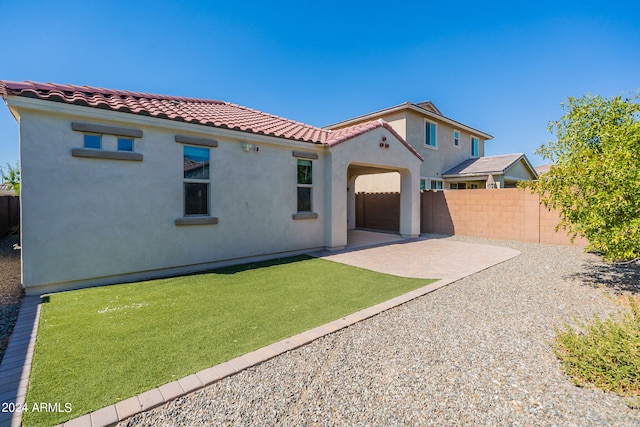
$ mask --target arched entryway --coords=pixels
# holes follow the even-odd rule
[[[348,204],[348,219],[347,226],[348,230],[361,229],[395,233],[400,233],[400,218],[401,174],[395,170],[362,166],[353,163],[349,168],[348,173],[349,184],[348,197],[353,190],[354,198],[354,204]]]
[[[405,237],[415,237],[419,235],[420,229],[419,181],[422,158],[385,122],[376,121],[370,125],[375,127],[366,131],[356,133],[352,136],[329,145],[330,149],[329,161],[326,165],[326,179],[328,200],[325,219],[326,230],[325,247],[332,250],[341,249],[347,245],[348,230],[356,228],[356,208],[355,181],[359,176],[392,172],[396,172],[400,175],[399,222],[396,232]]]

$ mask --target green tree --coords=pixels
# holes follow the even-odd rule
[[[19,197],[20,193],[20,168],[17,162],[15,167],[7,163],[6,166],[7,166],[6,171],[0,166],[0,174],[3,183],[9,184],[9,185]]]
[[[605,98],[598,96],[587,95],[578,99],[570,97],[563,105],[565,113],[561,120],[550,122],[549,131],[556,134],[558,140],[541,146],[536,152],[553,163],[548,173],[542,175],[539,180],[524,185],[539,194],[544,205],[559,211],[561,218],[558,228],[565,228],[572,237],[579,235],[586,237],[590,243],[588,249],[598,251],[608,260],[629,260],[640,256],[640,107],[637,96],[626,98],[619,97]]]

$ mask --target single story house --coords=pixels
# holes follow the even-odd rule
[[[47,83],[0,81],[0,95],[19,124],[21,176],[22,279],[27,295],[199,271],[219,266],[295,254],[324,248],[339,249],[347,245],[347,230],[355,227],[355,179],[362,174],[398,171],[401,184],[400,233],[406,237],[420,234],[420,173],[424,157],[387,121],[376,118],[333,129],[315,127],[223,101],[160,95],[82,86]]]

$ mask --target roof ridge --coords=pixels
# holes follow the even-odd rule
[[[159,94],[107,88],[84,85],[60,84],[49,82],[43,83],[26,80],[24,82],[8,81],[2,81],[8,92],[33,90],[69,92],[71,93],[80,92],[87,94],[97,94],[113,96],[130,97],[141,99],[150,99],[169,100],[200,103],[224,103],[225,101],[210,99]]]

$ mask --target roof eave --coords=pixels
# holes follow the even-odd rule
[[[443,121],[482,137],[486,140],[494,139],[494,136],[458,122],[443,115],[438,114],[417,106],[408,101],[407,102],[380,110],[328,125],[322,128],[331,129],[339,128],[363,121],[372,120],[382,115],[391,113],[407,109],[411,110],[419,114],[427,116],[431,118]]]

